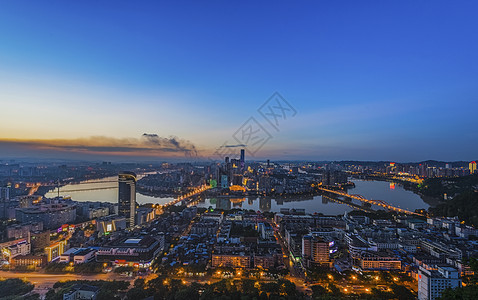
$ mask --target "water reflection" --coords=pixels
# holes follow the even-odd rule
[[[346,211],[350,211],[357,207],[342,200],[323,196],[312,196],[281,197],[224,197],[204,198],[204,196],[196,197],[192,205],[209,208],[210,207],[227,210],[233,208],[237,208],[276,212],[280,212],[280,208],[297,209],[305,209],[306,213],[320,213],[334,215],[342,214]],[[359,194],[369,199],[378,200],[383,200],[392,205],[411,210],[423,208],[428,208],[428,205],[417,195],[410,191],[406,190],[398,183],[393,183],[377,181],[353,180],[355,187],[348,190],[348,193],[355,194]],[[117,188],[110,188],[112,189],[78,191],[66,193],[60,191],[60,195],[65,196],[69,195],[74,201],[98,201],[116,203],[118,202]],[[138,204],[154,203],[152,204],[164,204],[169,202],[174,199],[171,197],[155,197],[138,193],[136,194]],[[70,184],[61,189],[65,191],[78,190],[78,185]],[[96,184],[95,187],[112,187],[110,183]],[[46,195],[48,197],[55,197],[57,193],[51,192]],[[363,209],[368,209],[359,205],[358,208]],[[105,181],[110,178],[100,179]]]

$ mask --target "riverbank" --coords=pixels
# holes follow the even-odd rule
[[[386,177],[372,176],[365,175],[357,176],[356,175],[351,177],[353,179],[371,181],[380,181],[385,182],[394,183],[398,182],[405,190],[412,192],[419,196],[422,200],[432,208],[445,202],[443,200],[435,197],[425,195],[420,189],[417,184],[412,183],[407,181],[391,179]]]

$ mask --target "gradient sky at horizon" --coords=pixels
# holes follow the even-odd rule
[[[477,159],[478,57],[478,3],[474,1],[344,1],[286,2],[176,1],[170,3],[117,1],[29,2],[13,1],[0,3],[0,157],[60,157],[99,158],[139,156],[137,151],[123,153],[121,144],[126,138],[134,149],[143,149],[142,134],[149,133],[164,137],[175,136],[184,145],[194,144],[201,156],[208,156],[226,141],[233,143],[232,134],[252,115],[274,136],[256,155],[256,159],[368,160],[417,161],[431,159],[451,161]],[[283,122],[277,133],[256,111],[276,90],[297,110],[297,115]],[[89,141],[79,150],[72,151],[81,141]],[[172,151],[156,155],[171,156]],[[102,151],[90,151],[93,146]]]

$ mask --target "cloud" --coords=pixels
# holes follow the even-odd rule
[[[220,147],[229,148],[244,148],[248,146],[244,144],[238,144],[236,145],[225,145]]]
[[[197,157],[198,153],[194,144],[189,141],[172,136],[168,137],[161,137],[156,134],[148,134],[144,133],[140,138],[116,138],[101,136],[94,136],[86,138],[68,139],[30,140],[4,139],[0,139],[0,144],[5,152],[4,154],[11,154],[34,155],[37,153],[64,153],[80,155],[120,156],[149,157]]]

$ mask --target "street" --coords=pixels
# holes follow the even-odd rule
[[[132,281],[136,278],[123,276],[119,274],[115,273],[106,273],[86,275],[76,274],[49,274],[34,272],[14,272],[0,271],[0,280],[12,278],[17,278],[29,281],[36,286],[35,287],[34,292],[36,292],[43,296],[47,293],[50,288],[52,288],[55,283],[59,281],[78,280],[115,280]]]

